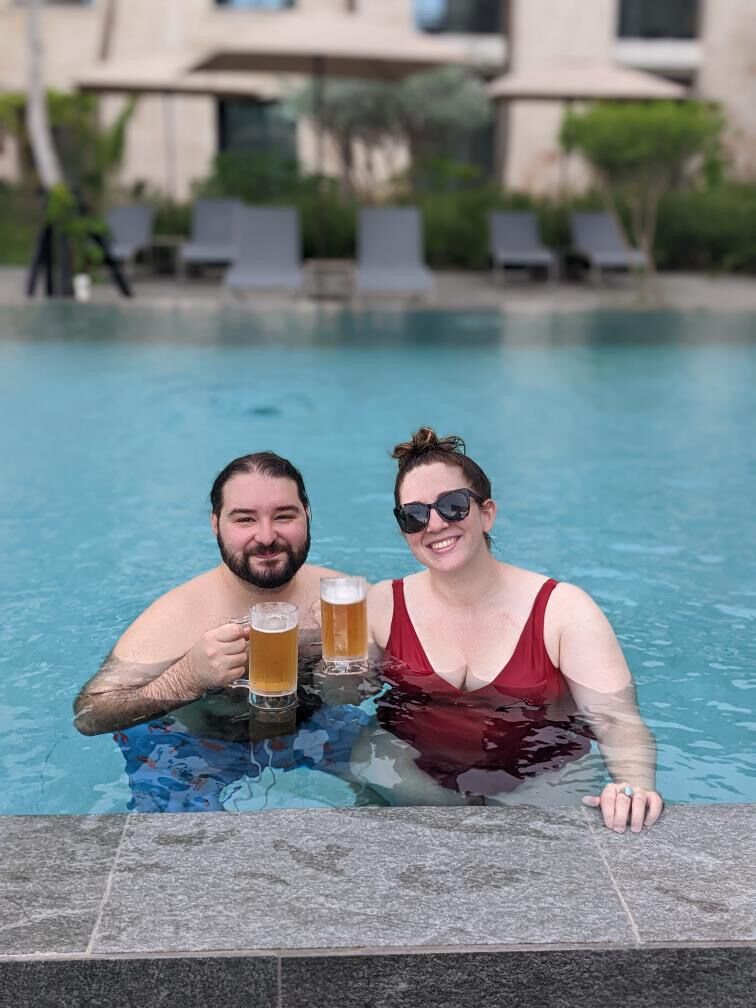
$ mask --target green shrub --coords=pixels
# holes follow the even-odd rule
[[[236,197],[250,204],[261,204],[279,201],[289,197],[300,189],[304,181],[296,162],[278,155],[242,150],[231,150],[218,153],[215,158],[210,176],[197,187],[197,195],[211,197]]]
[[[296,163],[276,156],[244,151],[227,151],[216,156],[211,176],[197,187],[197,195],[205,196],[238,198],[250,205],[287,205],[296,207],[300,214],[304,257],[344,258],[354,255],[356,209],[354,202],[340,195],[335,180],[301,173]]]
[[[660,203],[656,242],[656,257],[660,268],[756,273],[756,185],[731,185],[710,191],[680,191],[667,194]]]
[[[39,201],[34,198],[26,188],[0,183],[0,253],[0,263],[8,265],[28,265],[31,259],[38,231],[43,223],[43,209]]]
[[[153,205],[155,211],[154,224],[154,230],[156,234],[167,235],[189,236],[191,229],[191,205],[187,203],[175,203],[164,199],[152,200],[146,200]]]

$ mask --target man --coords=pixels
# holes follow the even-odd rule
[[[221,564],[161,596],[127,628],[98,673],[82,689],[75,702],[75,726],[85,735],[113,732],[125,755],[132,786],[138,808],[161,810],[215,806],[223,784],[249,769],[250,738],[280,734],[275,727],[250,723],[247,692],[231,685],[246,674],[249,628],[237,622],[247,616],[250,605],[265,601],[291,602],[298,607],[300,616],[300,657],[316,659],[320,652],[319,578],[338,573],[305,563],[310,545],[310,508],[301,473],[288,461],[269,451],[236,458],[218,474],[211,491],[211,525],[220,550]],[[193,803],[177,805],[175,794],[154,795],[166,773],[171,780],[169,790],[189,791]],[[299,712],[298,722],[314,710],[306,705]]]

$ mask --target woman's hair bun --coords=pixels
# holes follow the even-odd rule
[[[429,427],[422,427],[414,433],[409,441],[398,444],[393,448],[392,457],[398,461],[400,470],[412,460],[430,453],[446,454],[465,454],[465,442],[461,437],[454,435],[439,438],[435,431]]]

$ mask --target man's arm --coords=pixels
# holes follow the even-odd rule
[[[124,661],[111,652],[96,675],[81,689],[74,703],[74,725],[84,735],[94,735],[114,731],[137,724],[197,698],[189,684],[191,674],[185,668],[187,655],[175,662],[142,664]],[[175,671],[177,680],[175,691],[170,689],[171,673]],[[164,675],[166,680],[158,687],[158,682]],[[152,693],[156,690],[162,695],[157,696]]]
[[[158,600],[127,629],[98,673],[84,686],[74,702],[74,725],[85,735],[107,733],[128,727],[177,708],[196,699],[209,689],[222,687],[243,676],[246,670],[248,628],[235,623],[228,623],[206,632],[187,650],[186,628],[181,625],[181,594],[172,592]],[[178,659],[159,659],[155,653],[167,651],[182,654]]]
[[[607,826],[620,832],[624,831],[629,815],[633,832],[656,821],[662,809],[662,799],[655,790],[656,747],[654,738],[642,719],[637,704],[631,674],[611,626],[600,609],[586,593],[571,585],[559,585],[558,605],[560,627],[559,644],[559,666],[569,684],[575,703],[592,728],[613,783],[604,788],[601,796],[586,796],[585,803],[600,807]],[[619,792],[625,785],[634,792],[629,797]]]

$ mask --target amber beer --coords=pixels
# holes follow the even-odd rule
[[[367,660],[367,626],[366,583],[363,577],[321,578],[322,655],[325,662],[332,663],[360,662]]]
[[[254,705],[259,697],[264,704],[266,698],[277,698],[292,697],[291,703],[296,701],[298,654],[298,611],[296,606],[288,603],[261,603],[250,608],[249,669],[250,700]]]

